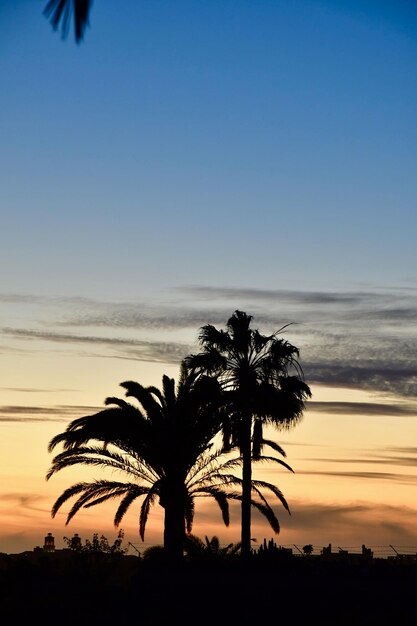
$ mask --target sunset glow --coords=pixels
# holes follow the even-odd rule
[[[64,536],[102,534],[113,539],[115,503],[81,510],[66,528],[67,506],[52,520],[51,506],[61,492],[74,482],[99,477],[97,469],[73,468],[44,480],[52,459],[47,443],[73,419],[100,411],[107,396],[124,397],[123,380],[160,387],[163,373],[178,380],[181,359],[196,350],[199,327],[209,323],[221,328],[237,308],[253,316],[253,326],[268,335],[288,324],[281,335],[300,349],[300,362],[313,395],[299,424],[288,430],[267,433],[283,447],[294,473],[265,464],[254,468],[255,475],[281,487],[292,513],[274,506],[282,528],[274,540],[283,545],[417,545],[417,428],[416,105],[417,13],[413,2],[379,3],[337,1],[263,2],[124,2],[123,12],[114,12],[114,2],[95,2],[91,26],[80,46],[53,33],[37,2],[10,3],[0,9],[0,69],[2,77],[0,199],[2,222],[0,238],[0,552],[14,553],[34,549],[50,531],[61,548]],[[197,501],[193,533],[201,537],[217,535],[223,543],[240,541],[239,505],[232,506],[231,526],[225,528],[215,504]],[[152,507],[144,545],[138,537],[138,507],[132,506],[122,523],[126,539],[139,547],[162,542],[163,508]],[[274,536],[264,520],[254,513],[252,528],[255,543]]]

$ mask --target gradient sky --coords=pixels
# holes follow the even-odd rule
[[[254,315],[254,326],[267,333],[293,321],[284,336],[300,348],[302,366],[314,394],[301,424],[291,431],[273,434],[284,447],[296,475],[262,467],[262,474],[280,485],[292,509],[291,517],[277,507],[282,529],[277,542],[325,545],[417,545],[417,332],[416,202],[417,180],[417,6],[413,1],[195,0],[157,1],[124,0],[119,14],[110,0],[96,0],[84,42],[77,47],[71,35],[64,42],[42,15],[42,0],[0,1],[0,214],[0,551],[14,552],[41,544],[46,533],[52,531],[62,546],[62,537],[79,531],[84,537],[96,530],[113,538],[112,507],[83,511],[64,529],[64,514],[53,521],[48,513],[57,494],[86,473],[69,471],[44,482],[50,462],[46,443],[71,420],[101,406],[106,396],[122,395],[118,384],[127,378],[159,386],[163,372],[177,378],[181,358],[195,349],[198,327],[209,322],[221,327],[236,308]],[[224,541],[239,539],[239,512],[235,510],[229,530],[222,527],[215,507],[198,505],[194,533],[217,535]],[[147,541],[160,542],[162,510],[156,506],[150,520]],[[136,508],[123,525],[130,540],[138,544]],[[269,528],[255,516],[253,535],[259,540],[272,535]]]

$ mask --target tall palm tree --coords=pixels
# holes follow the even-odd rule
[[[98,480],[76,483],[62,493],[51,508],[53,518],[67,500],[77,498],[67,516],[67,524],[81,508],[88,508],[114,498],[121,498],[114,520],[116,527],[120,524],[127,510],[136,499],[143,497],[139,520],[139,532],[143,541],[150,508],[158,498],[164,510],[164,545],[169,558],[176,560],[182,556],[185,533],[191,532],[194,516],[194,501],[196,497],[212,497],[219,505],[225,524],[229,524],[228,500],[240,500],[241,494],[232,490],[234,485],[240,485],[240,479],[229,472],[241,462],[239,458],[222,461],[219,451],[213,451],[212,440],[220,428],[220,414],[218,410],[222,400],[219,384],[215,380],[187,370],[183,367],[177,389],[174,380],[164,376],[162,380],[162,391],[154,387],[146,387],[131,381],[122,383],[127,395],[139,400],[139,408],[119,398],[108,398],[105,403],[112,406],[93,415],[73,420],[64,432],[54,437],[49,444],[50,452],[60,443],[65,449],[53,459],[47,479],[62,469],[76,465],[92,465],[119,471],[126,480]],[[254,481],[251,489],[256,497],[250,500],[267,518],[273,528],[279,529],[278,520],[262,493],[264,489],[272,491],[287,510],[286,498],[272,485]]]
[[[72,19],[74,22],[75,39],[78,44],[82,41],[86,29],[89,24],[89,17],[93,2],[93,0],[49,0],[44,9],[44,14],[50,21],[55,30],[60,29],[64,38],[69,34]]]
[[[209,324],[200,329],[199,342],[203,349],[199,354],[191,355],[185,359],[186,366],[197,372],[209,374],[221,383],[227,397],[228,419],[223,423],[224,449],[238,444],[242,457],[242,480],[241,531],[242,557],[249,557],[251,546],[251,507],[252,461],[259,458],[264,445],[268,445],[285,456],[285,452],[274,442],[263,438],[263,426],[271,424],[279,428],[292,426],[301,418],[307,398],[311,396],[311,391],[305,382],[299,360],[299,352],[297,348],[279,336],[286,326],[268,337],[250,327],[252,316],[238,310],[227,321],[225,330],[220,330]]]

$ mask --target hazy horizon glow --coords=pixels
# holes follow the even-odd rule
[[[96,531],[112,538],[114,506],[81,511],[66,528],[63,514],[51,521],[50,508],[60,492],[84,474],[79,470],[44,481],[50,462],[46,443],[72,419],[102,408],[105,397],[124,394],[118,384],[128,379],[159,386],[163,372],[177,379],[181,358],[197,348],[198,328],[208,322],[221,328],[236,308],[248,312],[262,332],[271,332],[290,322],[284,336],[300,348],[302,368],[314,394],[301,423],[291,431],[270,433],[284,447],[295,475],[263,466],[258,472],[278,483],[290,505],[292,516],[276,508],[282,528],[276,542],[346,545],[417,544],[415,492],[417,457],[417,343],[416,194],[417,12],[414,2],[302,0],[293,6],[283,1],[211,0],[149,3],[127,0],[119,13],[110,0],[94,3],[90,29],[80,47],[52,32],[41,13],[42,2],[22,1],[0,6],[0,72],[4,89],[0,114],[0,200],[2,227],[0,234],[0,551],[12,552],[39,546],[50,531],[62,546],[62,537],[78,531],[84,538]],[[217,534],[223,542],[239,539],[239,511],[234,509],[230,529],[223,528],[216,506],[198,503],[194,532],[200,536]],[[160,543],[162,510],[158,505],[151,514],[146,541]],[[137,508],[132,508],[123,527],[129,540],[137,544]],[[255,515],[253,533],[258,541],[271,536],[269,527]]]

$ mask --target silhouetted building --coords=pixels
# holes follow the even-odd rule
[[[75,533],[73,537],[71,539],[69,543],[69,548],[72,550],[77,551],[81,551],[82,547],[82,543],[81,538],[78,534],[79,533]]]
[[[368,560],[372,560],[374,555],[372,550],[368,548],[362,543],[361,552],[350,552],[346,549],[343,549],[339,547],[338,552],[332,552],[332,546],[330,543],[327,547],[323,547],[321,554],[324,559],[341,560],[350,562]]]
[[[373,552],[370,548],[366,548],[366,547],[363,543],[362,548],[362,555],[364,558],[371,559],[373,558]]]
[[[332,554],[332,547],[330,543],[327,547],[323,547],[322,551],[322,555],[325,557],[331,556]]]
[[[52,535],[52,533],[48,533],[46,537],[45,538],[43,549],[47,552],[55,552],[55,549],[54,538]]]

